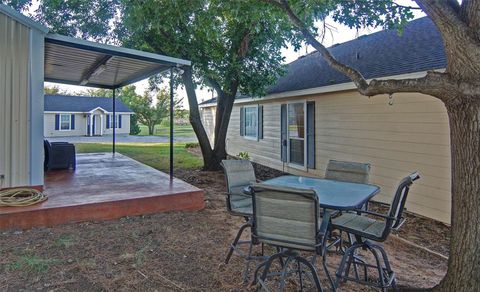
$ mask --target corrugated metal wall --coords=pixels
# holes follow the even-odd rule
[[[4,176],[0,181],[0,188],[29,185],[30,172],[29,125],[30,109],[29,98],[30,97],[29,66],[30,29],[5,15],[0,14],[0,176]]]

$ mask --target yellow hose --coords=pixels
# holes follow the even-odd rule
[[[37,190],[29,188],[16,188],[12,189],[0,190],[0,207],[19,207],[28,206],[40,203],[48,199],[47,195]]]

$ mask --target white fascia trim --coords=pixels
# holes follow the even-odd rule
[[[55,114],[84,114],[84,112],[80,112],[68,111],[44,111],[44,113]]]
[[[247,98],[236,100],[234,104],[239,104],[262,101],[281,98],[303,96],[307,95],[320,94],[334,92],[352,90],[356,89],[355,83],[351,82],[344,83],[319,87],[300,90],[293,91],[289,91],[267,95],[263,97],[257,98]],[[418,72],[396,75],[374,78],[366,80],[370,81],[374,79],[380,80],[391,79],[419,78],[425,76],[428,71],[422,71]],[[212,107],[216,106],[215,102],[210,104],[200,105],[201,108]],[[434,71],[440,72],[444,72],[445,69],[438,69]]]
[[[73,114],[86,114],[91,113],[96,110],[91,110],[93,111],[85,112],[78,112],[70,111],[44,111],[45,114],[64,114],[68,113]],[[134,112],[116,112],[116,114],[134,114]],[[113,114],[113,112],[109,112],[104,110],[104,113],[109,114]]]
[[[101,107],[96,107],[98,108],[95,108],[87,112],[88,113],[92,113],[97,110],[100,110],[104,112],[104,113],[108,113],[109,112]]]
[[[132,115],[136,113],[132,112],[117,112],[116,110],[115,114],[128,114]],[[104,111],[106,112],[104,113],[113,114],[113,112]]]

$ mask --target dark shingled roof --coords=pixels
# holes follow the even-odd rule
[[[360,71],[367,79],[445,68],[446,60],[443,43],[440,34],[430,18],[424,17],[412,21],[405,25],[404,30],[401,35],[395,30],[386,30],[370,34],[329,48],[330,52],[340,61]],[[270,94],[300,90],[350,82],[350,79],[330,67],[323,59],[319,53],[315,51],[288,64],[286,75],[279,78],[276,83],[266,91]],[[216,102],[211,99],[200,103],[205,104]]]
[[[88,112],[98,107],[100,107],[105,110],[109,112],[113,112],[113,105],[112,98],[95,97],[87,96],[79,96],[57,95],[44,95],[44,110],[54,112]],[[116,98],[116,112],[133,112],[123,102]]]

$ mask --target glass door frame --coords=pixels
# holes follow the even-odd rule
[[[306,100],[296,100],[298,101],[293,101],[287,102],[287,106],[286,110],[287,120],[287,162],[289,166],[295,168],[303,170],[307,169],[307,129],[306,130],[307,124],[307,104]],[[289,112],[290,106],[293,104],[303,104],[304,117],[303,138],[291,138],[290,136],[289,117],[290,110]],[[292,139],[299,140],[303,140],[304,142],[303,163],[304,161],[303,165],[298,164],[290,161],[290,140]]]

